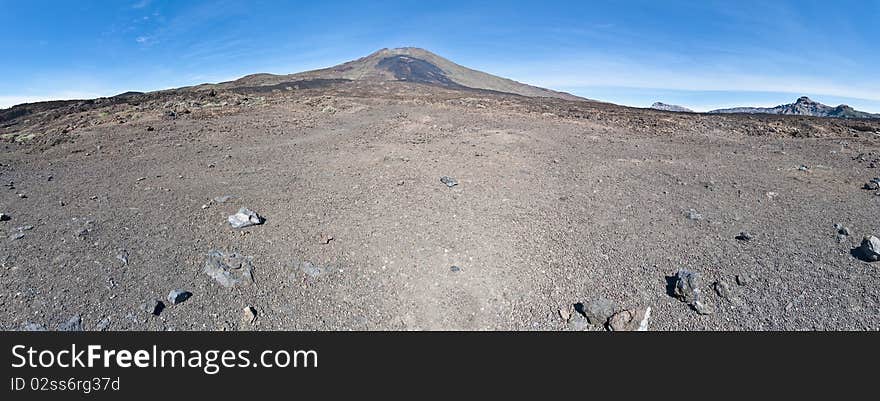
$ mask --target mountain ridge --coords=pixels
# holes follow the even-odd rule
[[[849,106],[844,104],[836,106],[829,106],[813,100],[806,96],[802,96],[793,103],[784,104],[773,107],[740,107],[712,110],[707,113],[716,114],[764,114],[787,115],[794,115],[820,117],[865,119],[866,118],[880,118],[880,114],[874,114],[856,110]]]

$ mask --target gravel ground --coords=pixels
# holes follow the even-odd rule
[[[617,310],[651,307],[648,330],[877,330],[880,326],[880,263],[865,262],[850,254],[865,235],[879,235],[880,197],[861,186],[880,173],[868,166],[878,152],[878,122],[856,123],[798,117],[677,114],[594,103],[530,98],[393,83],[373,87],[343,82],[332,87],[282,91],[257,96],[225,91],[209,102],[203,94],[158,94],[144,101],[67,112],[26,123],[42,131],[34,139],[4,142],[0,160],[0,211],[10,217],[0,223],[0,330],[59,329],[79,317],[84,330],[605,330],[601,325],[581,325],[573,304],[608,298]],[[204,272],[209,252],[237,253],[254,275],[228,288]],[[670,277],[683,268],[698,274],[702,299],[715,313],[704,315],[672,296]],[[232,230],[226,218],[245,207],[265,218],[264,224]],[[193,295],[176,305],[167,298],[173,289]],[[439,179],[452,176],[459,184],[449,187]],[[835,223],[849,228],[849,236],[839,235]],[[157,299],[165,305],[158,314],[151,313]],[[748,241],[735,238],[744,230],[752,236]],[[715,291],[716,280],[728,291]]]

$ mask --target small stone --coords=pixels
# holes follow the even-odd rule
[[[838,234],[845,236],[847,236],[851,235],[851,232],[849,228],[847,227],[840,227],[838,230]]]
[[[608,329],[612,331],[647,331],[648,322],[650,317],[651,307],[648,307],[622,311],[615,314],[609,319],[608,325]]]
[[[146,180],[146,177],[140,177],[135,180],[137,181],[141,181]]]
[[[97,331],[106,331],[109,327],[111,323],[110,319],[106,317],[105,317],[99,321],[96,325],[96,327],[95,327]]]
[[[451,177],[445,176],[440,177],[440,182],[446,185],[446,186],[450,188],[455,186],[459,184],[458,183],[457,180]]]
[[[11,219],[11,218],[8,214],[0,213],[0,221],[6,221]]]
[[[590,322],[584,316],[579,313],[573,314],[568,322],[568,325],[571,330],[578,331],[582,331],[587,330],[590,326]]]
[[[870,261],[875,261],[880,260],[880,239],[871,235],[870,235],[863,238],[862,242],[859,248],[864,258]]]
[[[36,323],[30,322],[28,322],[23,325],[22,330],[25,331],[30,331],[34,332],[39,331],[46,331],[46,328],[42,325]]]
[[[25,237],[25,234],[22,232],[14,232],[9,238],[12,240],[17,240]]]
[[[689,209],[686,213],[686,217],[690,220],[696,221],[701,220],[702,220],[703,216],[694,209]]]
[[[450,267],[450,271],[453,272],[460,272],[461,270],[460,266],[454,265]]]
[[[674,276],[674,289],[673,289],[675,297],[684,302],[691,303],[697,300],[700,294],[699,283],[699,278],[698,274],[681,268]]]
[[[169,292],[168,299],[171,304],[176,305],[181,303],[185,301],[191,297],[193,293],[183,290],[176,289]]]
[[[805,171],[809,170],[809,167],[805,165],[802,165],[798,167],[798,170],[801,171]]]
[[[253,306],[249,306],[244,308],[243,313],[243,320],[248,323],[252,323],[251,324],[255,323],[258,316],[258,312],[257,312],[256,308],[252,307]]]
[[[232,228],[236,229],[248,227],[250,226],[263,224],[265,219],[259,215],[257,213],[246,208],[240,208],[237,213],[228,217],[228,221]]]
[[[67,321],[63,323],[58,326],[58,331],[83,331],[81,316],[77,315],[71,318]]]
[[[746,242],[751,241],[753,237],[752,234],[746,231],[743,231],[738,234],[735,238],[735,239]]]
[[[203,271],[217,282],[224,287],[229,288],[242,284],[253,283],[253,274],[252,257],[243,256],[233,252],[225,253],[215,250],[211,250],[207,255]]]
[[[17,194],[19,198],[27,198],[27,195],[23,193],[19,193]]]
[[[142,305],[142,309],[146,312],[153,315],[158,316],[164,310],[165,306],[163,302],[158,300],[152,300],[154,301],[149,301]]]
[[[719,280],[713,284],[714,291],[721,297],[728,300],[732,299],[730,287],[725,281]]]
[[[218,196],[213,198],[212,201],[216,203],[221,204],[225,203],[231,200],[237,199],[238,197],[234,195],[221,195],[223,196]]]
[[[863,189],[868,190],[876,190],[880,189],[880,184],[879,184],[876,182],[871,181],[871,182],[866,183],[863,185]]]
[[[751,280],[750,276],[742,274],[740,275],[736,275],[736,281],[738,285],[744,286],[748,284]]]
[[[123,251],[116,255],[116,259],[117,259],[123,263],[123,265],[127,265],[128,263],[128,257],[127,252]]]
[[[605,325],[610,317],[618,310],[617,305],[612,301],[604,298],[600,298],[584,304],[580,303],[573,304],[576,311],[582,315],[593,325]]]
[[[335,239],[332,235],[325,234],[323,233],[319,235],[319,243],[323,245],[327,245],[328,244]]]
[[[558,312],[560,317],[564,322],[568,322],[571,318],[571,313],[570,309],[566,308],[564,309],[559,309]]]
[[[714,308],[700,300],[698,300],[690,304],[693,308],[698,314],[703,315],[709,315],[714,313]]]

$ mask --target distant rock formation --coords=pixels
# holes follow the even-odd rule
[[[770,108],[748,107],[742,107],[714,110],[708,113],[725,113],[764,114],[795,115],[821,117],[846,118],[880,118],[880,114],[875,114],[858,111],[847,105],[840,105],[835,107],[822,104],[804,96],[797,99],[794,103],[781,105]]]
[[[688,108],[682,106],[663,103],[661,102],[654,102],[651,107],[653,109],[666,111],[679,112],[684,112],[693,113],[694,111]]]

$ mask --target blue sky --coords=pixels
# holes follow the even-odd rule
[[[232,79],[255,72],[290,73],[342,63],[385,47],[417,46],[425,48],[460,64],[535,85],[572,92],[581,96],[633,106],[647,106],[656,101],[679,104],[700,110],[742,105],[769,106],[790,102],[803,94],[827,104],[846,103],[865,111],[880,112],[880,1],[673,1],[587,1],[554,2],[404,1],[362,2],[125,0],[121,1],[0,1],[0,108],[27,101],[105,96],[131,90],[145,91]]]

